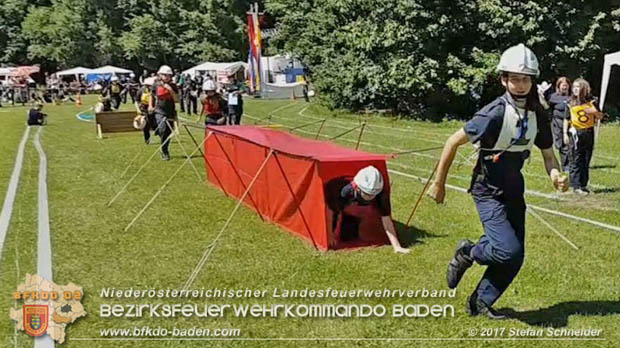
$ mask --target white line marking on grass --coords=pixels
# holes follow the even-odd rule
[[[617,233],[620,233],[620,227],[593,220],[572,215],[558,211],[537,206],[529,204],[528,206],[540,211],[559,216],[568,218],[585,223],[591,224],[599,227],[611,230]]]
[[[269,113],[269,116],[273,115],[277,112],[295,105],[297,105],[297,103],[295,100],[294,102],[284,105],[275,109]]]
[[[603,155],[597,155],[596,157],[602,158],[603,159],[619,161],[619,158],[611,156]]]
[[[14,166],[10,179],[7,191],[5,197],[1,213],[0,214],[0,261],[4,244],[12,215],[13,207],[20,178],[24,155],[25,145],[29,135],[30,127],[26,127],[25,131],[19,144]]]
[[[536,205],[528,204],[527,203],[527,207],[554,215],[560,216],[599,227],[611,230],[615,232],[620,233],[620,227],[604,223],[594,220],[584,218],[580,217],[554,210],[545,208]],[[425,184],[428,179],[394,170],[388,168],[388,172],[396,174],[402,176],[418,180]],[[467,193],[467,189],[454,185],[446,184],[446,187],[463,193]]]
[[[527,212],[538,220],[563,240],[570,245],[573,249],[578,250],[579,250],[579,248],[565,236],[561,233],[549,223],[545,220],[539,215],[531,209],[527,210]]]
[[[40,142],[40,134],[44,127],[40,127],[34,139],[34,144],[39,155],[38,200],[38,234],[37,253],[38,257],[37,266],[37,274],[50,281],[53,281],[52,272],[52,263],[49,220],[49,212],[47,186],[47,158]],[[34,338],[34,348],[54,348],[54,341],[48,334]]]

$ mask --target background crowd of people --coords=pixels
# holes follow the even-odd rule
[[[546,85],[539,87],[542,106],[551,111],[551,121],[554,146],[560,154],[560,164],[563,170],[570,173],[570,184],[575,194],[587,195],[591,192],[588,188],[590,163],[594,147],[596,123],[604,117],[597,103],[596,98],[592,96],[590,84],[585,79],[579,78],[573,82],[566,76],[558,78],[554,88],[550,88]]]
[[[101,103],[96,111],[100,112],[118,109],[121,103],[125,103],[129,94],[139,116],[134,120],[134,126],[143,130],[145,144],[150,144],[151,131],[160,136],[162,147],[162,160],[170,160],[169,147],[170,136],[174,126],[173,122],[177,119],[176,103],[179,103],[181,111],[190,115],[198,115],[198,122],[204,117],[204,125],[240,125],[243,109],[243,99],[242,95],[245,91],[245,86],[231,77],[228,84],[219,84],[209,74],[197,72],[194,76],[175,72],[168,65],[162,65],[158,71],[157,75],[150,74],[145,69],[137,81],[132,73],[127,80],[122,80],[114,75],[103,88],[101,94]],[[200,113],[197,112],[200,104]]]

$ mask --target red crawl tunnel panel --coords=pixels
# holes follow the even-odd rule
[[[341,234],[333,226],[334,215],[326,200],[326,185],[333,179],[350,179],[362,168],[371,165],[380,170],[384,177],[384,191],[389,195],[390,188],[385,156],[346,148],[330,142],[310,140],[281,131],[253,126],[213,126],[206,129],[205,160],[208,180],[227,195],[241,198],[249,185],[254,181],[243,203],[255,210],[264,220],[272,222],[292,233],[303,238],[320,250],[337,249],[386,244],[388,240],[382,227],[379,214],[369,207],[356,206],[351,209],[347,208],[347,213],[359,218],[359,232],[357,238],[345,242],[337,237]]]

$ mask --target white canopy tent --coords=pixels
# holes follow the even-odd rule
[[[225,82],[228,80],[228,76],[235,75],[240,71],[243,73],[247,68],[247,64],[243,62],[220,62],[216,63],[212,62],[205,62],[186,70],[181,73],[185,74],[189,74],[191,76],[195,76],[199,72],[206,72],[219,82]]]
[[[133,71],[109,65],[107,65],[92,70],[87,73],[90,74],[129,74],[133,72]]]
[[[13,75],[12,74],[13,68],[0,68],[0,81],[4,81],[8,80],[9,77]]]
[[[603,73],[601,87],[600,104],[600,108],[603,109],[605,104],[605,100],[608,88],[611,71],[613,65],[620,65],[620,52],[615,52],[617,53],[606,54],[605,59]]]
[[[93,69],[81,67],[76,67],[74,68],[65,70],[57,72],[56,73],[57,76],[74,76],[78,77],[80,75],[86,75],[92,72],[94,70]]]

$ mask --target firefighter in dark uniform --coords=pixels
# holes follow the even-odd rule
[[[516,277],[524,261],[524,248],[526,204],[524,198],[524,181],[521,170],[534,144],[541,150],[546,170],[555,188],[564,191],[568,188],[567,178],[562,175],[552,147],[552,137],[550,123],[542,111],[537,93],[533,87],[533,79],[539,75],[538,59],[530,49],[521,44],[504,51],[498,66],[506,93],[480,110],[465,126],[450,137],[445,145],[437,170],[437,176],[428,193],[438,204],[443,202],[445,195],[445,184],[449,168],[459,147],[469,141],[478,148],[478,158],[473,174],[470,188],[484,231],[477,244],[465,239],[458,243],[454,256],[448,265],[447,278],[449,288],[456,288],[466,270],[475,262],[486,267],[486,271],[475,290],[468,298],[466,307],[471,316],[483,315],[492,319],[504,319],[504,315],[491,308]]]
[[[564,172],[569,172],[569,144],[564,142],[563,131],[563,124],[566,114],[567,104],[570,98],[570,93],[571,81],[566,77],[560,77],[556,83],[555,91],[546,98],[546,102],[552,110],[552,119],[551,121],[554,146],[558,151],[560,155],[560,163]]]
[[[41,112],[43,105],[39,103],[34,106],[36,107],[29,110],[27,124],[30,126],[39,126],[44,125],[48,122],[46,122],[47,115]]]
[[[109,100],[111,105],[111,109],[118,110],[121,102],[121,93],[123,88],[119,82],[119,78],[115,75],[110,78],[110,83],[103,88],[102,93],[102,97]]]
[[[178,87],[172,81],[173,70],[168,66],[163,64],[158,71],[158,79],[154,84],[152,88],[149,107],[149,111],[153,112],[155,116],[155,121],[157,125],[157,132],[160,136],[162,147],[162,159],[166,161],[170,160],[169,148],[170,138],[176,117],[176,111],[175,104],[178,100]]]
[[[346,208],[351,205],[370,206],[376,210],[381,217],[381,223],[386,234],[393,248],[395,253],[409,253],[410,249],[402,247],[398,239],[398,236],[391,218],[391,207],[388,195],[383,190],[384,184],[383,177],[379,170],[371,165],[360,170],[353,178],[341,177],[333,179],[326,183],[324,190],[328,207],[333,212],[332,221],[332,230],[339,235],[332,236],[335,241],[343,241],[345,242],[359,238],[360,219],[346,213]],[[329,243],[333,244],[334,240]]]

